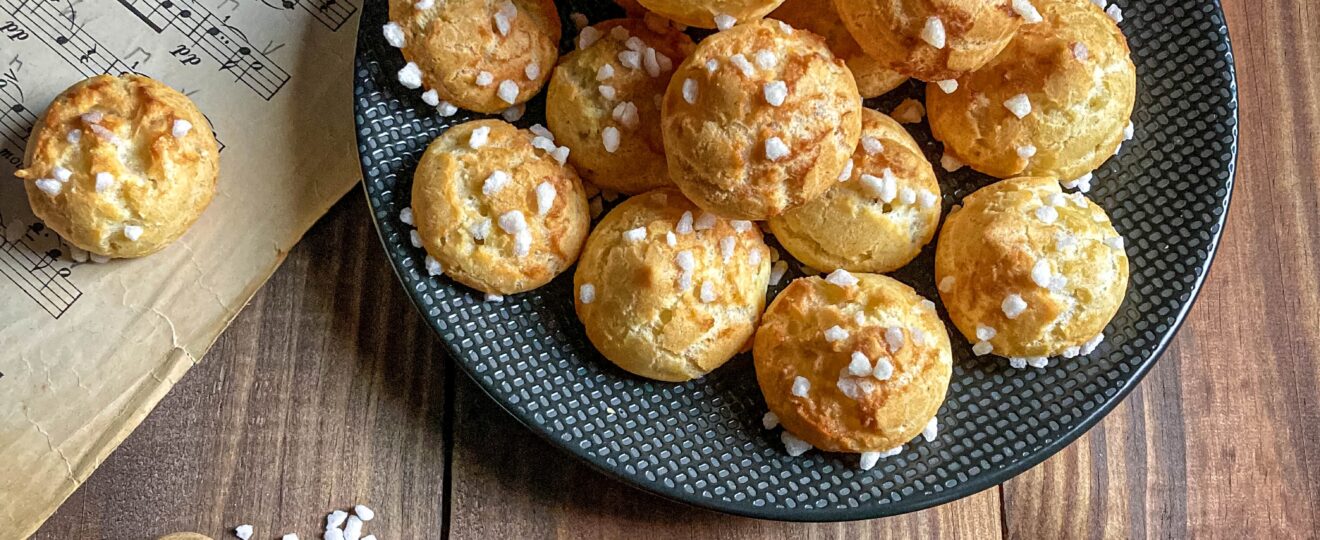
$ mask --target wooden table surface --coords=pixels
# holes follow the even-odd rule
[[[317,539],[327,511],[367,501],[380,516],[366,528],[383,538],[697,537],[904,537],[940,535],[965,538],[1166,537],[1296,538],[1320,536],[1320,220],[1320,5],[1313,0],[1224,0],[1239,71],[1242,137],[1239,174],[1223,243],[1202,294],[1174,343],[1141,385],[1095,429],[1045,463],[996,488],[944,506],[895,518],[837,524],[791,524],[730,517],[672,503],[617,483],[560,452],[505,414],[453,365],[403,294],[371,229],[363,197],[355,190],[320,222],[206,356],[128,439],[40,530],[37,538],[147,538],[190,529],[222,539],[235,524],[252,523],[262,539],[292,531]]]

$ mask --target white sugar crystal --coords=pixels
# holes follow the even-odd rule
[[[625,47],[630,50],[634,51],[641,52],[646,48],[645,42],[636,36],[633,36],[628,38],[625,42]]]
[[[1077,60],[1084,61],[1089,58],[1089,49],[1083,42],[1078,42],[1073,45],[1072,50],[1074,56]]]
[[[1048,287],[1051,281],[1052,274],[1049,263],[1046,259],[1039,259],[1034,265],[1031,272],[1031,277],[1034,283],[1041,287]]]
[[[781,106],[785,101],[788,95],[788,89],[785,81],[772,81],[765,84],[763,91],[766,102],[775,107]]]
[[[499,294],[491,293],[485,293],[485,301],[489,303],[502,303],[504,300],[504,296]]]
[[[863,470],[871,470],[877,463],[881,456],[880,452],[862,452],[859,459],[859,467]]]
[[[502,190],[511,182],[512,178],[510,174],[504,171],[496,170],[483,182],[482,191],[483,195],[488,196],[493,196]]]
[[[599,92],[605,99],[613,101],[617,96],[617,92],[614,86],[608,85],[601,85],[597,87]]]
[[[851,355],[851,360],[847,367],[847,372],[851,375],[857,377],[862,377],[871,374],[873,368],[870,361],[864,354],[859,351],[854,351]]]
[[[898,198],[901,204],[908,205],[914,204],[916,201],[916,192],[909,187],[905,186],[899,189],[899,196]]]
[[[937,205],[939,201],[939,196],[932,192],[927,190],[921,190],[918,194],[919,205],[924,209],[928,209]]]
[[[70,255],[71,259],[75,262],[86,262],[89,255],[87,251],[82,249],[75,246],[70,246]]]
[[[252,537],[253,533],[253,526],[248,524],[244,524],[236,527],[234,531],[235,536],[242,540],[248,540]]]
[[[579,292],[579,301],[583,304],[590,304],[595,300],[596,294],[595,285],[588,283],[580,285]]]
[[[544,126],[540,124],[535,124],[527,129],[534,135],[548,139],[552,142],[555,140],[555,135]]]
[[[920,35],[921,39],[936,49],[943,49],[946,44],[946,33],[945,28],[941,20],[937,17],[929,17],[925,22],[922,31]]]
[[[677,242],[677,237],[672,230],[671,231],[666,232],[666,244],[671,247],[676,246]]]
[[[443,274],[443,266],[435,259],[431,255],[427,255],[424,260],[424,266],[429,276],[438,276]]]
[[[918,327],[915,327],[910,329],[912,336],[912,340],[915,345],[924,347],[931,343],[929,334],[924,330]]]
[[[450,117],[457,113],[458,107],[449,102],[441,100],[437,106],[437,113],[442,117]]]
[[[708,73],[713,73],[718,70],[720,64],[718,60],[712,58],[707,60],[705,64],[705,67]]]
[[[1061,354],[1062,358],[1069,359],[1074,358],[1080,354],[1080,346],[1072,346],[1065,349]]]
[[[405,46],[406,42],[406,38],[402,27],[396,23],[392,22],[388,22],[387,24],[383,25],[382,30],[384,37],[389,45],[396,48],[401,48]]]
[[[855,165],[854,160],[850,158],[846,163],[838,178],[839,181],[847,181],[852,177]]]
[[[1091,0],[1091,3],[1095,4],[1097,6],[1102,9],[1106,8],[1107,4],[1107,0]]]
[[[738,233],[744,233],[750,231],[754,225],[751,221],[743,220],[732,220],[730,223],[731,227]]]
[[[875,138],[870,136],[866,136],[861,139],[862,146],[867,155],[875,155],[883,152],[884,148],[881,142]]]
[[[941,80],[936,82],[937,86],[946,94],[951,94],[957,90],[959,86],[958,80],[953,79],[946,80]]]
[[[617,57],[621,65],[630,69],[636,70],[641,68],[641,53],[631,50],[620,51]]]
[[[1012,0],[1012,8],[1027,24],[1034,24],[1043,21],[1043,19],[1039,12],[1029,0]]]
[[[66,135],[66,140],[71,144],[78,144],[81,139],[82,133],[80,129],[74,129],[69,131]]]
[[[837,325],[831,327],[824,332],[824,337],[827,342],[835,342],[847,339],[849,336],[849,332]]]
[[[553,207],[557,192],[556,188],[548,182],[541,182],[535,189],[538,212],[540,216],[546,216]]]
[[[423,244],[420,235],[417,230],[410,230],[409,233],[410,244],[416,248],[421,248]]]
[[[1065,250],[1075,248],[1078,244],[1077,237],[1065,231],[1056,231],[1055,239],[1057,248],[1061,250]]]
[[[762,260],[763,256],[761,251],[759,248],[753,247],[748,254],[748,263],[753,266],[758,266]]]
[[[359,504],[354,506],[354,513],[364,522],[373,520],[376,514],[372,509],[362,504]]]
[[[516,102],[519,92],[518,84],[511,80],[504,80],[499,85],[497,91],[497,96],[506,103],[513,104]]]
[[[92,124],[96,124],[100,122],[104,119],[104,114],[98,111],[93,111],[91,112],[85,113],[80,116],[81,120],[87,123]]]
[[[282,535],[281,540],[299,540],[298,534],[294,533],[290,533]]]
[[[1042,369],[1048,366],[1048,357],[1028,357],[1024,359],[1029,366],[1035,368]]]
[[[34,184],[37,188],[48,195],[53,197],[57,195],[62,191],[63,185],[61,182],[56,179],[39,179],[34,182]]]
[[[731,29],[737,22],[736,18],[726,13],[719,13],[714,16],[713,21],[715,24],[717,29],[721,31]]]
[[[1104,244],[1109,247],[1116,250],[1123,251],[1125,248],[1125,242],[1123,237],[1119,236],[1111,237],[1105,239]]]
[[[693,217],[691,211],[685,211],[683,215],[680,218],[675,229],[679,234],[690,234],[693,230]]]
[[[694,230],[700,231],[713,229],[717,222],[717,217],[713,214],[707,212],[703,212],[694,222]]]
[[[557,147],[551,139],[538,135],[533,138],[531,143],[534,148],[539,149],[548,153],[553,153]]]
[[[100,264],[104,264],[110,262],[110,257],[98,254],[92,253],[88,255],[92,263]]]
[[[144,232],[143,227],[135,225],[125,225],[122,231],[125,237],[130,241],[137,241]]]
[[[418,65],[413,62],[408,62],[402,69],[398,71],[397,76],[400,83],[407,88],[412,89],[420,88],[422,84],[422,74]]]
[[[1025,358],[1009,358],[1009,363],[1011,368],[1016,369],[1025,369],[1027,366],[1027,362]]]
[[[684,272],[692,272],[695,268],[695,258],[692,252],[687,249],[676,254],[675,260],[678,267]]]
[[[938,437],[938,425],[937,418],[932,417],[923,429],[922,435],[926,442],[932,442]]]
[[[939,290],[942,292],[949,292],[952,288],[956,280],[955,276],[949,275],[941,279],[938,285]]]
[[[757,66],[765,70],[769,70],[775,68],[777,65],[779,60],[775,53],[769,50],[763,49],[758,51],[753,55]]]
[[[53,174],[56,180],[58,180],[61,182],[67,182],[71,179],[72,175],[72,171],[62,166],[58,166],[53,169]]]
[[[892,326],[885,329],[885,339],[891,353],[895,353],[902,349],[905,344],[905,336],[902,328],[896,326]]]
[[[1017,94],[1004,102],[1004,106],[1019,119],[1023,118],[1032,112],[1032,106],[1028,96],[1025,94]]]
[[[589,25],[589,21],[586,15],[582,13],[578,12],[574,12],[570,14],[570,19],[578,30],[582,30]]]
[[[726,236],[720,239],[719,244],[720,249],[723,262],[727,263],[731,260],[734,254],[736,243],[736,239],[732,236]]]
[[[673,60],[666,55],[659,51],[656,51],[655,53],[661,72],[668,72],[673,70]]]
[[[1074,180],[1061,182],[1061,186],[1068,189],[1078,189],[1081,193],[1089,192],[1094,173],[1086,173],[1086,174]]]
[[[1066,286],[1068,282],[1067,278],[1061,275],[1055,275],[1050,278],[1047,288],[1055,292],[1059,292]]]
[[[648,75],[653,78],[660,77],[662,70],[658,55],[655,49],[648,47],[643,52],[643,65]]]
[[[850,288],[856,286],[860,280],[845,269],[837,269],[827,276],[826,281],[843,288]]]
[[[630,242],[638,242],[645,239],[647,231],[645,227],[638,227],[624,232],[622,235],[625,241]]]
[[[477,74],[474,82],[477,86],[481,87],[485,87],[493,84],[494,80],[494,75],[487,71],[482,71]]]
[[[171,133],[174,138],[184,138],[192,129],[193,125],[189,121],[182,119],[175,119],[172,125]]]
[[[1001,309],[1007,318],[1011,319],[1015,319],[1027,309],[1027,304],[1020,295],[1014,293],[1006,296],[1001,305]]]
[[[481,126],[474,129],[470,135],[468,143],[471,149],[479,149],[487,144],[489,138],[489,134],[492,129],[488,126]]]
[[[1028,145],[1019,146],[1016,150],[1017,155],[1023,159],[1028,159],[1034,156],[1037,152],[1037,148],[1033,145],[1028,144]]]
[[[1134,130],[1135,128],[1133,122],[1129,121],[1125,127],[1123,133],[1124,141],[1130,140],[1134,138]]]
[[[901,454],[903,447],[904,446],[900,445],[899,446],[886,450],[880,453],[880,457],[883,458],[892,457]]]
[[[793,382],[791,390],[792,395],[798,397],[807,397],[811,385],[809,380],[801,376],[796,376]]]
[[[529,63],[524,69],[524,73],[528,80],[535,80],[540,76],[541,72],[540,66],[536,63]]]
[[[1108,16],[1116,23],[1121,23],[1124,19],[1121,8],[1116,4],[1108,7],[1105,11]]]
[[[1037,219],[1046,224],[1051,224],[1055,222],[1059,216],[1056,208],[1049,205],[1044,205],[1036,209],[1034,213]]]
[[[797,457],[812,449],[812,445],[785,430],[781,434],[781,442],[785,445],[785,449],[789,456],[793,457]]]
[[[529,254],[532,242],[532,237],[530,231],[526,230],[523,230],[516,233],[514,237],[514,252],[515,256],[523,257]]]
[[[361,540],[377,540],[377,539],[373,533],[372,535],[363,536]]]
[[[682,96],[685,101],[690,104],[695,104],[698,96],[698,85],[696,81],[690,78],[684,80],[682,87]]]
[[[745,56],[739,53],[740,54],[735,54],[730,57],[730,62],[734,64],[742,73],[745,76],[749,78],[753,77],[756,74],[752,65]]]
[[[787,264],[784,260],[780,260],[773,263],[769,279],[769,285],[778,285],[789,268]]]
[[[468,228],[469,233],[477,240],[485,240],[490,234],[492,227],[492,221],[488,218],[484,218],[472,224]]]
[[[557,162],[561,166],[565,164],[571,150],[566,146],[560,146],[550,153]]]
[[[507,233],[514,234],[527,230],[527,223],[524,214],[519,210],[512,210],[501,215],[498,220],[498,224],[501,229]]]
[[[597,70],[596,81],[605,81],[610,79],[614,76],[615,72],[613,65],[608,63],[603,65]]]
[[[639,111],[635,104],[631,102],[622,102],[615,107],[612,113],[613,118],[626,128],[631,129],[638,127],[640,120],[639,115]]]
[[[954,172],[964,167],[964,163],[946,151],[942,156],[940,162],[942,168],[948,172]]]
[[[360,540],[363,525],[363,521],[359,516],[353,515],[347,518],[344,529],[344,540]]]
[[[610,153],[614,153],[619,148],[620,142],[620,133],[618,129],[612,126],[605,128],[602,132],[602,143],[605,150]]]
[[[704,303],[709,303],[713,302],[718,298],[712,282],[707,281],[702,284],[700,291],[700,301]]]
[[[414,5],[415,8],[419,10],[424,10],[431,9],[434,5],[436,0],[418,0]]]
[[[584,49],[596,43],[602,36],[601,32],[594,27],[585,27],[579,34],[577,41],[577,47],[580,49]]]
[[[500,35],[507,36],[511,28],[511,22],[505,14],[498,12],[494,14],[493,19],[495,26]]]
[[[1062,207],[1066,205],[1069,199],[1067,196],[1062,193],[1052,193],[1044,198],[1046,203],[1051,206],[1058,207]]]
[[[876,359],[874,368],[872,371],[872,376],[878,380],[884,381],[889,379],[893,376],[894,369],[893,365],[889,359],[884,357],[880,357]]]
[[[768,430],[777,427],[779,424],[779,419],[777,415],[773,412],[767,412],[764,416],[763,414],[762,423],[763,427]]]
[[[422,93],[421,98],[423,102],[430,106],[435,107],[439,105],[440,101],[439,96],[437,91],[432,89],[433,90],[428,90]]]
[[[988,341],[992,339],[997,335],[997,331],[995,328],[984,325],[978,324],[975,330],[975,335],[979,341]]]
[[[1084,343],[1081,347],[1079,351],[1081,355],[1089,355],[1103,342],[1105,337],[1103,333],[1101,333]]]
[[[766,141],[765,146],[766,158],[772,161],[777,161],[789,155],[790,151],[788,147],[780,137],[772,137]]]
[[[98,193],[103,192],[111,187],[115,180],[112,174],[108,172],[98,172],[95,176],[95,189]]]
[[[976,356],[984,356],[992,352],[993,348],[992,344],[987,341],[980,341],[973,345],[972,350]]]

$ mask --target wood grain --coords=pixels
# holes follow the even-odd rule
[[[367,527],[381,538],[605,538],[630,537],[739,538],[933,537],[1002,538],[1295,538],[1320,536],[1320,249],[1320,6],[1313,0],[1224,0],[1239,69],[1242,143],[1238,180],[1223,244],[1201,297],[1173,345],[1138,389],[1096,428],[1050,460],[1000,487],[932,510],[884,520],[831,524],[794,524],[734,518],[680,505],[629,488],[593,471],[517,424],[453,367],[402,294],[374,238],[360,194],[352,193],[321,221],[202,362],[41,530],[37,538],[147,538],[190,529],[221,539],[234,524],[253,523],[262,539],[293,531],[316,539],[325,512],[364,501],[381,516]]]

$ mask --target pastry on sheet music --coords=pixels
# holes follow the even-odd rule
[[[155,252],[182,236],[208,206],[215,193],[219,162],[218,144],[208,121],[189,98],[164,84],[144,76],[129,74],[118,76],[100,75],[78,82],[57,96],[33,128],[24,160],[24,168],[15,173],[24,182],[33,213],[68,242],[95,255],[118,258],[141,257]]]
[[[482,113],[496,113],[521,105],[539,93],[546,83],[558,57],[561,24],[553,0],[505,0],[492,2],[487,0],[390,0],[390,21],[382,29],[388,44],[401,49],[406,63],[398,73],[398,81],[406,88],[418,90],[427,104],[435,106],[442,116],[452,116],[459,107]]]

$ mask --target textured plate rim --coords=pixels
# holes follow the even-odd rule
[[[969,478],[956,486],[928,496],[902,499],[897,502],[843,509],[787,509],[747,506],[685,492],[677,487],[670,488],[632,476],[598,462],[593,455],[579,448],[563,444],[531,417],[520,412],[482,383],[480,378],[466,363],[456,360],[464,354],[457,346],[444,338],[442,330],[434,318],[427,316],[415,291],[410,290],[401,267],[390,254],[391,244],[374,211],[367,212],[392,270],[416,311],[444,346],[452,361],[498,406],[525,427],[559,449],[607,476],[631,488],[686,505],[743,517],[767,520],[795,522],[833,522],[865,520],[896,516],[939,506],[995,487],[1031,469],[1070,445],[1096,425],[1123,401],[1138,386],[1174,340],[1198,298],[1215,260],[1230,210],[1236,179],[1239,144],[1239,90],[1232,42],[1221,0],[1208,0],[1224,22],[1215,32],[1225,45],[1227,89],[1231,94],[1231,140],[1222,212],[1213,225],[1217,230],[1206,249],[1207,254],[1188,292],[1190,298],[1177,312],[1172,323],[1151,352],[1114,395],[1080,419],[1075,426],[1053,441],[1019,459]],[[373,208],[367,177],[368,173],[359,152],[362,192],[369,208]],[[363,27],[359,24],[354,53],[355,60],[354,83],[356,87],[357,61],[360,57]],[[362,131],[355,128],[355,140],[360,150],[363,146]],[[354,114],[358,114],[354,95]]]

